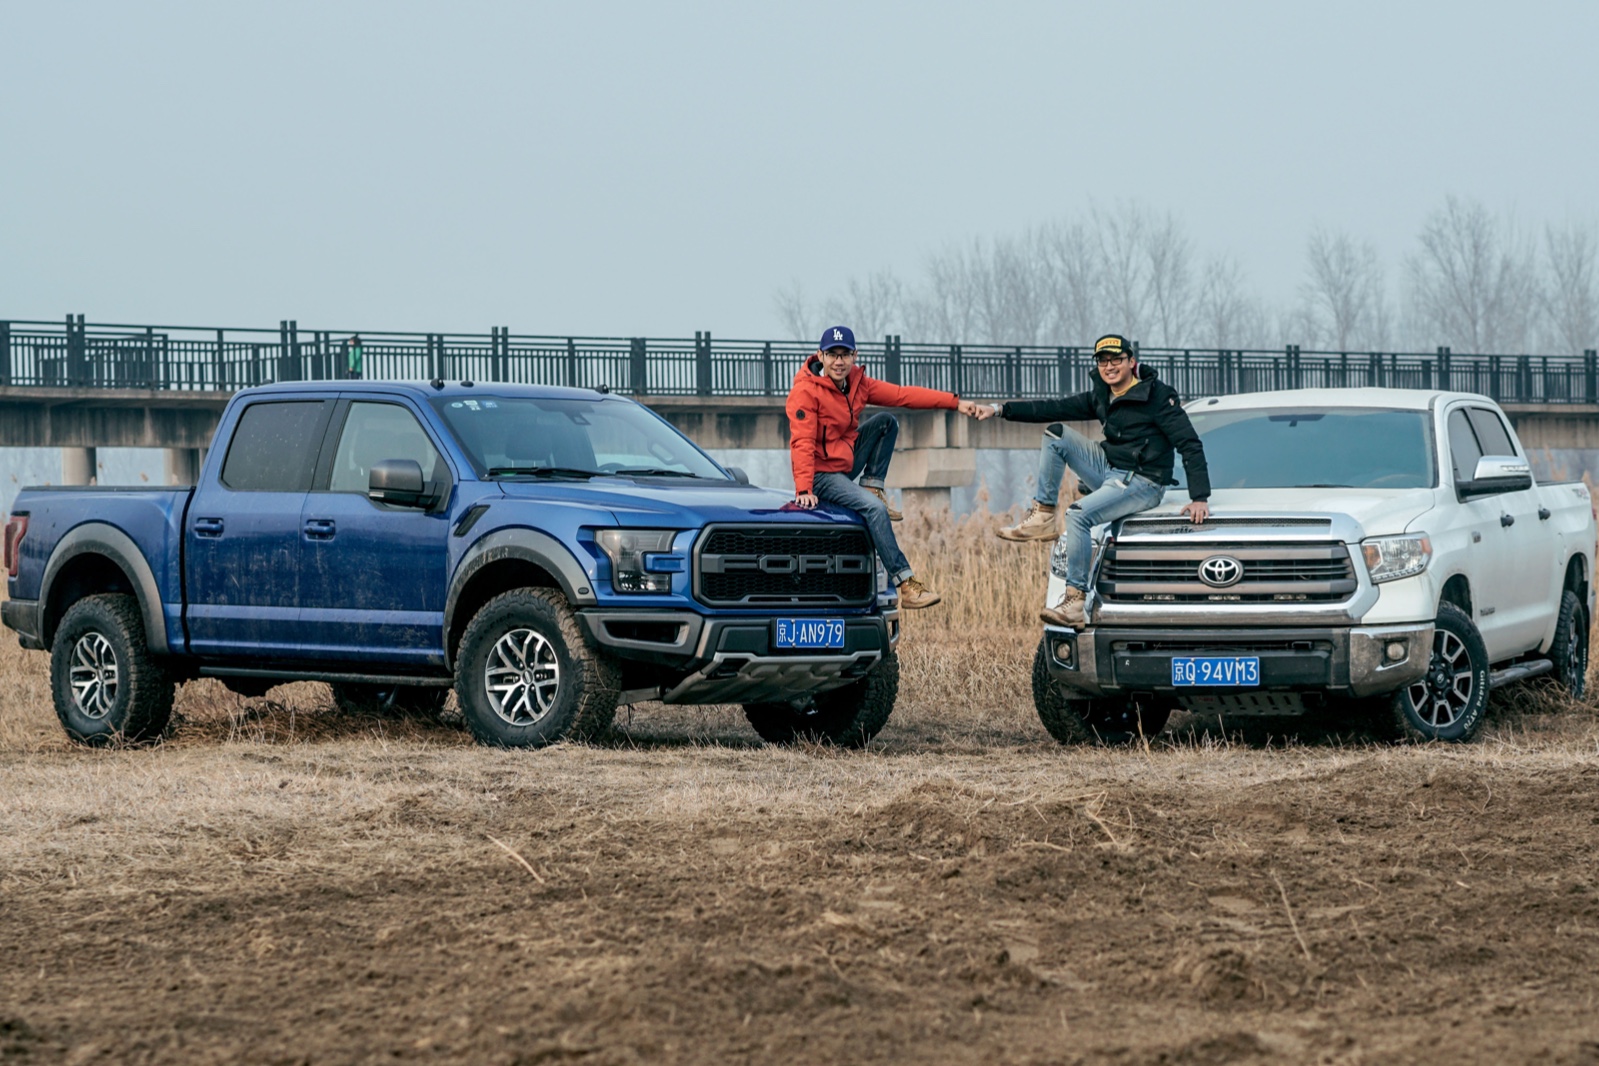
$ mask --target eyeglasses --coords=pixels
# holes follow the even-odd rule
[[[1126,361],[1130,356],[1126,353],[1120,353],[1116,354],[1104,354],[1095,356],[1095,361],[1096,365],[1101,366],[1112,365]]]
[[[855,350],[843,348],[829,348],[819,353],[824,357],[828,357],[842,359],[855,356],[857,354]]]

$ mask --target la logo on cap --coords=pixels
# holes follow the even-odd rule
[[[833,340],[843,341],[843,337],[842,332],[838,329],[835,328],[832,332],[833,332]]]

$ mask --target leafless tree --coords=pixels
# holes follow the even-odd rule
[[[1054,343],[1084,347],[1107,330],[1102,309],[1102,281],[1097,238],[1085,222],[1061,220],[1038,228],[1034,238],[1038,263],[1046,282],[1051,316],[1043,339]]]
[[[1596,267],[1599,263],[1599,229],[1595,225],[1568,221],[1560,229],[1550,225],[1545,227],[1545,248],[1546,274],[1544,288],[1544,302],[1550,343],[1564,353],[1576,354],[1592,348],[1599,348],[1599,285],[1596,281]]]
[[[1216,258],[1206,266],[1195,302],[1193,340],[1204,346],[1231,350],[1267,347],[1267,316],[1257,299],[1247,290],[1241,268],[1232,258]]]
[[[975,241],[970,244],[952,244],[928,256],[925,262],[925,282],[919,293],[906,303],[906,330],[917,339],[938,343],[955,343],[979,338],[980,313],[979,296],[982,244]]]
[[[773,307],[783,328],[788,336],[796,340],[806,340],[818,329],[826,327],[815,325],[810,305],[799,279],[791,279],[788,285],[774,292]]]
[[[1311,324],[1317,337],[1310,343],[1336,351],[1381,350],[1387,346],[1389,318],[1383,269],[1375,247],[1370,241],[1359,241],[1345,233],[1331,233],[1317,226],[1307,244],[1306,278],[1300,289],[1305,321]]]
[[[881,270],[862,277],[852,277],[848,279],[842,292],[831,297],[823,304],[822,313],[830,321],[817,328],[825,328],[830,324],[848,324],[860,342],[881,340],[885,335],[901,328],[904,299],[904,285],[892,271]]]
[[[1418,239],[1420,247],[1407,261],[1406,268],[1412,317],[1411,328],[1421,343],[1447,345],[1469,352],[1524,352],[1531,310],[1537,299],[1535,265],[1530,244],[1523,239],[1510,219],[1496,219],[1481,204],[1452,197],[1425,222]]]
[[[1190,325],[1195,296],[1192,267],[1192,244],[1172,215],[1154,215],[1131,202],[1112,211],[1092,210],[1091,217],[1100,252],[1103,310],[1127,334],[1152,347],[1182,343]]]

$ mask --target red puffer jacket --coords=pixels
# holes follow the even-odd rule
[[[867,405],[930,409],[955,409],[959,403],[957,395],[920,387],[895,385],[868,377],[859,365],[852,367],[842,389],[822,372],[819,359],[811,355],[796,373],[785,406],[789,421],[791,457],[796,495],[812,491],[814,474],[824,472],[849,473],[853,466],[860,414]]]

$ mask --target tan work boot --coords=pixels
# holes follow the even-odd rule
[[[903,521],[903,513],[897,510],[891,505],[884,489],[872,486],[862,486],[868,492],[872,494],[882,501],[886,509],[888,519],[893,522]]]
[[[1016,525],[999,529],[996,534],[1003,539],[1016,542],[1054,539],[1059,535],[1056,526],[1057,507],[1042,504],[1034,499],[1025,517]]]
[[[1059,608],[1044,608],[1040,613],[1041,620],[1049,624],[1076,629],[1080,629],[1086,627],[1085,608],[1085,592],[1069,585]]]
[[[929,607],[941,602],[941,596],[913,577],[899,584],[898,591],[901,608],[918,609]]]

